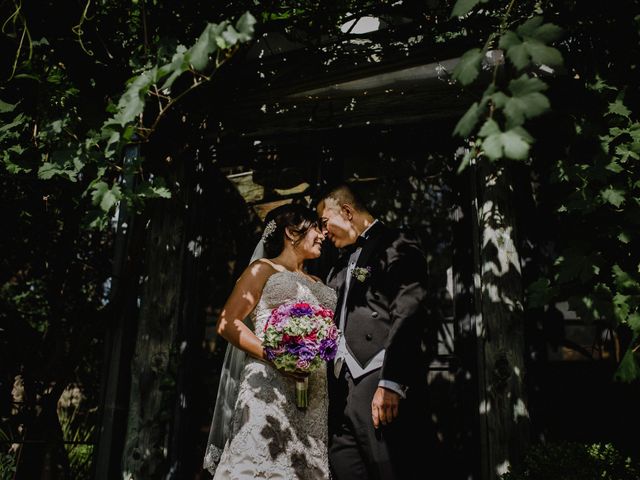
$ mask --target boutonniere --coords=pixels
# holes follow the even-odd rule
[[[371,268],[372,267],[369,266],[365,267],[355,267],[352,272],[352,277],[353,277],[360,282],[363,282],[371,276]]]

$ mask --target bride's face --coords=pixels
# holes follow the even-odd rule
[[[321,255],[322,247],[322,242],[324,241],[325,237],[319,227],[314,225],[307,231],[302,239],[297,243],[297,250],[306,258],[316,258]]]

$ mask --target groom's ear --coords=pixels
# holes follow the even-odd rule
[[[354,210],[353,206],[347,203],[343,203],[341,206],[342,211],[345,213],[346,218],[350,221],[353,219],[355,208]]]

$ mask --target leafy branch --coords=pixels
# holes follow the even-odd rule
[[[514,30],[506,29],[515,0],[511,0],[505,10],[497,33],[492,33],[482,48],[471,49],[464,54],[453,72],[453,76],[462,86],[467,86],[477,80],[489,50],[497,37],[501,55],[505,56],[520,76],[511,80],[505,88],[498,84],[498,71],[502,62],[497,60],[493,66],[493,75],[480,100],[472,104],[456,125],[453,134],[470,140],[471,149],[465,154],[459,166],[459,171],[463,171],[473,158],[482,156],[494,161],[504,158],[522,161],[528,159],[530,147],[534,140],[524,127],[525,121],[543,114],[550,109],[550,102],[543,92],[549,87],[543,80],[531,73],[537,67],[553,68],[563,65],[562,56],[558,50],[548,45],[561,37],[562,29],[552,23],[543,23],[542,17],[536,16],[527,20]],[[467,15],[481,0],[458,0],[453,11],[454,16]]]
[[[178,46],[170,62],[147,69],[129,81],[126,89],[112,109],[112,116],[106,120],[98,131],[92,131],[82,142],[76,139],[64,140],[61,135],[71,121],[66,108],[63,118],[47,123],[45,129],[40,129],[35,137],[41,144],[39,149],[42,161],[38,168],[38,177],[45,180],[57,177],[76,182],[81,178],[88,184],[85,194],[100,211],[91,222],[91,227],[104,228],[108,225],[109,215],[118,203],[137,204],[149,198],[169,198],[171,194],[162,178],[145,179],[140,175],[143,159],[123,163],[121,156],[124,146],[134,143],[148,142],[162,120],[186,95],[212,80],[214,73],[237,52],[240,45],[248,42],[253,38],[255,18],[247,12],[233,25],[228,21],[208,24],[195,43],[189,48],[182,45]],[[37,123],[26,115],[14,113],[14,119],[0,128],[0,143],[10,143],[14,151],[7,149],[2,159],[9,170],[15,173],[31,169],[15,161],[26,148],[15,142],[23,138],[31,122],[37,132]],[[138,176],[135,191],[130,182],[120,185],[119,180],[124,175]],[[17,105],[1,102],[0,113],[12,114]],[[146,120],[144,113],[151,102],[157,102],[157,112]],[[176,80],[186,74],[192,75],[193,81],[176,88]],[[65,96],[74,95],[74,89],[66,91]],[[83,18],[90,3],[87,0]]]

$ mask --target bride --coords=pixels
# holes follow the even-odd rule
[[[262,346],[262,332],[272,310],[284,302],[303,301],[335,310],[336,296],[334,291],[304,271],[304,260],[320,257],[324,236],[318,225],[315,213],[299,205],[288,204],[276,208],[267,214],[263,236],[253,256],[259,258],[252,262],[239,278],[218,319],[217,332],[229,342],[204,463],[204,467],[214,474],[214,480],[256,478],[283,479],[329,479],[327,447],[327,380],[325,367],[309,375],[309,403],[306,410],[297,409],[294,402],[295,376],[278,371],[267,359]]]

